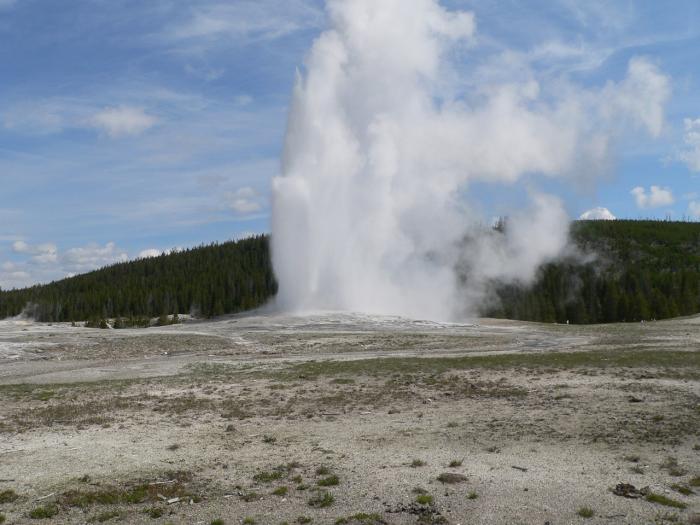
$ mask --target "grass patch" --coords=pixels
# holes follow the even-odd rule
[[[298,518],[297,516],[296,523],[302,525],[303,525],[311,523],[313,521],[312,518],[311,518],[307,516],[299,516]]]
[[[335,521],[335,525],[345,525],[349,524],[366,525],[382,525],[386,524],[381,515],[374,513],[370,514],[362,512],[348,517],[339,518]]]
[[[245,517],[247,518],[244,518],[242,523],[245,525],[255,525],[256,521],[254,518],[250,517]]]
[[[413,468],[416,468],[425,466],[427,463],[424,461],[419,459],[415,459],[411,462],[410,466]]]
[[[1,504],[11,503],[17,500],[19,496],[18,496],[14,490],[10,489],[0,492],[0,504]]]
[[[647,495],[645,499],[649,502],[659,504],[665,506],[672,507],[680,509],[684,509],[688,506],[684,503],[670,498],[664,495],[655,493],[652,493]]]
[[[319,476],[329,475],[330,473],[330,469],[327,467],[322,465],[316,469],[315,473]]]
[[[477,493],[473,491],[472,491],[468,493],[467,498],[467,499],[471,500],[475,500],[479,497]]]
[[[0,525],[4,523],[5,523],[6,519],[5,515],[0,513]]]
[[[451,468],[454,468],[461,467],[463,463],[463,460],[452,460],[449,464],[448,466]]]
[[[210,522],[210,525],[225,525],[225,524],[224,520],[219,518],[220,519],[215,519]]]
[[[280,486],[273,491],[272,494],[276,496],[286,496],[288,493],[288,487],[284,486]]]
[[[583,518],[587,519],[592,518],[595,514],[595,512],[589,507],[582,507],[577,510],[577,515]]]
[[[328,507],[333,504],[334,500],[334,496],[328,492],[319,492],[310,498],[307,502],[309,506],[317,508],[323,508]]]
[[[253,476],[253,480],[259,483],[270,483],[278,480],[284,477],[284,473],[279,470],[275,470],[271,472],[262,472],[258,473]]]
[[[680,493],[686,496],[693,495],[694,491],[687,486],[682,484],[675,483],[671,485],[671,488]]]
[[[421,505],[430,505],[433,503],[434,499],[432,495],[428,494],[420,494],[416,496],[416,502]]]
[[[49,504],[47,505],[39,506],[34,509],[29,513],[29,517],[33,519],[49,519],[55,516],[59,513],[58,507],[54,504]]]
[[[392,374],[418,373],[437,374],[452,370],[469,369],[545,368],[551,369],[598,368],[657,368],[662,370],[661,374],[670,377],[686,374],[689,369],[700,369],[700,352],[688,351],[663,351],[630,349],[613,352],[605,351],[529,353],[433,358],[383,358],[348,361],[325,361],[302,363],[294,366],[285,371],[275,373],[283,379],[296,380],[301,375],[307,378],[330,376],[362,375],[385,377]]]
[[[92,517],[89,521],[95,523],[93,522],[103,523],[112,519],[117,518],[121,516],[120,512],[116,511],[106,511]]]
[[[463,475],[458,473],[453,473],[448,472],[444,473],[441,473],[437,478],[438,481],[445,484],[455,484],[465,482],[467,479],[467,477]]]
[[[322,479],[317,482],[318,487],[319,486],[335,486],[339,484],[339,480],[338,476],[334,475],[330,476]]]
[[[691,479],[688,483],[690,486],[695,487],[700,487],[700,476],[695,476],[695,477]]]
[[[148,515],[150,518],[155,519],[162,517],[165,513],[164,509],[160,507],[151,507],[144,510],[144,514]]]
[[[257,501],[262,499],[261,495],[253,491],[248,491],[241,494],[241,499],[246,502],[250,502]]]

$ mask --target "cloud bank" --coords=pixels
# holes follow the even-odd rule
[[[331,27],[315,41],[294,89],[281,176],[273,179],[273,258],[280,285],[278,304],[288,310],[333,309],[404,315],[436,319],[462,318],[483,304],[493,281],[529,283],[542,263],[557,257],[567,245],[568,217],[559,198],[532,187],[527,207],[513,211],[504,234],[474,225],[486,223],[469,204],[469,186],[477,182],[495,185],[503,191],[524,191],[517,185],[530,173],[544,177],[592,181],[608,166],[615,141],[629,129],[640,129],[656,137],[663,128],[665,103],[669,95],[670,81],[652,62],[638,56],[630,61],[624,77],[598,88],[582,88],[564,77],[554,86],[539,82],[535,71],[510,76],[497,56],[499,76],[461,84],[453,62],[470,48],[477,22],[471,12],[447,10],[435,0],[330,0],[327,7]]]
[[[616,220],[616,217],[607,208],[603,207],[597,207],[586,211],[580,215],[579,220]]]
[[[667,188],[662,188],[653,184],[647,193],[644,187],[638,186],[632,189],[630,193],[634,198],[636,204],[639,209],[647,209],[656,208],[673,204],[675,201],[671,190]]]

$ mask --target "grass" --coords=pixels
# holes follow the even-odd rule
[[[92,517],[89,521],[103,523],[110,520],[114,518],[120,517],[120,512],[116,511],[106,511]]]
[[[330,476],[322,479],[317,482],[318,487],[319,486],[335,486],[339,484],[339,480],[338,476],[334,475]]]
[[[267,444],[274,444],[277,442],[277,438],[273,436],[267,435],[266,434],[263,438],[263,442]]]
[[[256,524],[256,520],[254,518],[250,517],[245,517],[247,518],[244,518],[242,523],[245,525],[254,525]]]
[[[272,494],[278,496],[286,496],[288,493],[288,487],[284,486],[280,486],[273,491]]]
[[[219,518],[220,519],[215,519],[210,522],[210,525],[225,525],[225,524],[224,520]]]
[[[324,466],[321,466],[316,469],[316,475],[322,476],[331,474],[330,473],[330,469],[328,467]]]
[[[163,516],[165,512],[163,508],[154,506],[154,507],[147,508],[144,510],[144,514],[147,514],[150,518],[155,519],[159,518]]]
[[[0,513],[0,524],[1,524],[5,523],[6,519],[5,515]]]
[[[449,464],[448,466],[451,468],[461,467],[463,463],[463,460],[452,460]]]
[[[333,504],[334,500],[334,496],[328,492],[319,492],[310,498],[307,502],[309,506],[317,508],[323,508],[328,507]]]
[[[278,480],[284,477],[284,473],[279,470],[274,470],[276,471],[268,472],[264,471],[256,474],[253,476],[253,480],[259,483],[270,483],[274,481]]]
[[[347,517],[339,518],[335,521],[335,525],[344,525],[349,524],[356,523],[360,525],[381,525],[386,523],[380,514],[374,513],[370,514],[362,512]]]
[[[59,511],[58,507],[54,504],[49,504],[37,507],[29,512],[29,517],[33,519],[49,519],[57,515]]]
[[[434,499],[432,495],[428,494],[420,494],[416,496],[416,502],[421,505],[430,505],[433,503]]]
[[[460,369],[502,369],[513,368],[550,369],[599,368],[659,368],[668,377],[676,377],[679,372],[675,372],[671,369],[687,370],[700,368],[700,352],[688,351],[659,351],[639,349],[630,349],[613,352],[606,351],[529,353],[432,358],[386,358],[349,361],[333,361],[311,362],[296,365],[285,371],[275,373],[283,379],[296,380],[301,374],[307,378],[330,376],[365,375],[370,376],[383,376],[399,373],[420,373],[437,374]]]
[[[583,506],[585,507],[580,507],[577,511],[577,515],[578,515],[583,518],[587,519],[592,518],[595,514],[595,513],[592,508],[587,507]]]
[[[415,459],[411,462],[410,466],[413,468],[416,468],[425,466],[427,463],[424,461],[419,459]]]
[[[680,509],[684,509],[688,506],[685,503],[672,499],[660,494],[656,493],[649,493],[645,499],[649,502]]]
[[[441,473],[437,478],[438,481],[445,484],[453,484],[465,482],[467,480],[466,476],[462,475],[462,474],[446,472],[447,473]]]
[[[296,519],[296,523],[302,525],[308,524],[312,522],[313,521],[312,518],[311,518],[307,516],[300,516]]]
[[[688,483],[690,486],[695,487],[700,487],[700,476],[695,476],[695,477],[691,479]]]
[[[14,490],[10,489],[0,492],[0,504],[11,503],[17,500],[19,496],[18,496]]]
[[[251,502],[260,500],[262,497],[261,495],[253,491],[248,491],[241,494],[241,499],[246,502]]]
[[[479,497],[477,493],[473,491],[472,491],[468,493],[467,498],[467,499],[471,500],[475,500]]]
[[[694,491],[687,486],[682,484],[675,483],[671,485],[671,488],[682,494],[686,496],[693,495]]]

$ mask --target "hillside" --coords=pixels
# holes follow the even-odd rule
[[[206,317],[252,309],[265,303],[277,290],[271,266],[267,236],[258,237],[193,248],[157,257],[122,263],[48,284],[23,289],[0,292],[0,317],[16,316],[28,306],[36,319],[43,321],[79,321],[97,318],[126,317],[156,317],[164,314],[193,312]]]
[[[582,256],[543,266],[535,283],[531,288],[493,283],[495,302],[482,311],[482,315],[530,321],[588,323],[661,319],[700,312],[700,223],[656,221],[621,221],[577,221],[572,224],[572,237]],[[29,305],[34,316],[40,321],[81,321],[91,319],[122,317],[126,318],[157,317],[165,314],[193,312],[205,317],[238,312],[261,306],[277,292],[271,264],[268,237],[260,237],[199,247],[153,258],[123,263],[45,285],[0,292],[0,318],[18,315]]]
[[[553,322],[590,323],[663,319],[700,312],[700,223],[660,221],[577,221],[572,224],[571,235],[582,256],[544,266],[540,271],[537,281],[530,289],[514,286],[496,286],[499,304],[485,311],[485,315],[522,320]],[[580,260],[590,260],[585,265]]]

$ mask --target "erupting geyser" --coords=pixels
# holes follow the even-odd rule
[[[568,217],[559,198],[530,187],[526,209],[511,211],[509,225],[503,235],[469,226],[486,221],[470,210],[468,186],[475,182],[497,184],[502,191],[523,191],[517,184],[525,175],[574,179],[595,177],[607,165],[611,146],[623,130],[641,128],[656,136],[663,126],[663,107],[670,91],[668,79],[647,59],[632,58],[622,79],[591,90],[576,86],[564,74],[544,82],[522,53],[500,51],[482,60],[469,76],[457,65],[478,48],[473,13],[448,11],[435,0],[328,0],[327,11],[331,27],[316,40],[296,83],[289,120],[281,175],[273,180],[273,261],[279,283],[278,306],[288,310],[340,310],[403,315],[444,320],[472,312],[487,298],[490,282],[529,281],[543,262],[556,258],[567,245]]]

